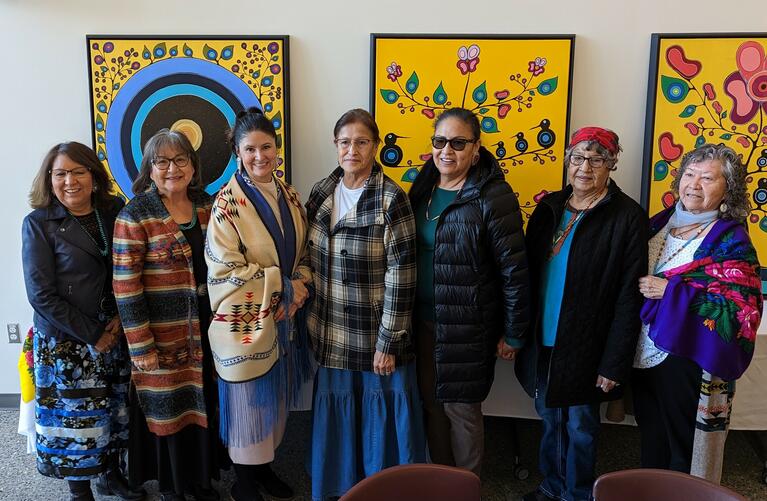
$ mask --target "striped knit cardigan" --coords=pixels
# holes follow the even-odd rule
[[[159,369],[154,371],[139,371],[134,368],[132,378],[137,390],[139,403],[146,417],[149,430],[157,436],[173,435],[188,424],[207,425],[203,393],[201,336],[198,314],[196,286],[192,261],[192,249],[176,222],[172,218],[161,200],[158,190],[154,187],[134,197],[120,212],[115,225],[113,251],[114,275],[114,291],[133,362],[156,353],[159,359]],[[198,220],[205,233],[211,209],[211,197],[203,193],[193,197]]]

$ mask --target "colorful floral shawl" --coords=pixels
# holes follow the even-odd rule
[[[657,274],[669,281],[662,300],[646,299],[641,312],[642,321],[650,326],[650,337],[659,348],[670,353],[692,359],[708,372],[728,382],[739,378],[747,368],[752,358],[757,329],[760,323],[762,308],[761,283],[758,272],[759,266],[756,253],[744,226],[732,221],[717,220],[695,253],[694,261]],[[665,226],[674,210],[672,206],[653,217],[650,222],[650,235],[654,235]]]

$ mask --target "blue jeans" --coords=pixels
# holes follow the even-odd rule
[[[550,497],[567,501],[590,500],[595,479],[597,440],[600,424],[599,403],[556,408],[545,407],[545,397],[547,388],[546,371],[543,371],[543,378],[539,378],[535,403],[536,410],[543,422],[543,434],[540,445],[539,468],[544,478],[538,488]]]

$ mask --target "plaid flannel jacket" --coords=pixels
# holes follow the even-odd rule
[[[416,281],[415,223],[411,207],[405,192],[385,175],[380,166],[376,164],[356,205],[331,230],[330,226],[335,188],[344,173],[340,166],[328,177],[315,185],[306,206],[309,222],[308,244],[317,295],[309,312],[308,325],[317,360],[323,367],[370,371],[375,350],[394,355],[398,366],[412,359],[412,346],[409,334]]]

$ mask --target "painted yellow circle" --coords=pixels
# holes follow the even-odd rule
[[[183,133],[189,140],[195,151],[198,150],[202,143],[203,135],[201,128],[197,123],[189,119],[180,119],[173,124],[169,129]]]

